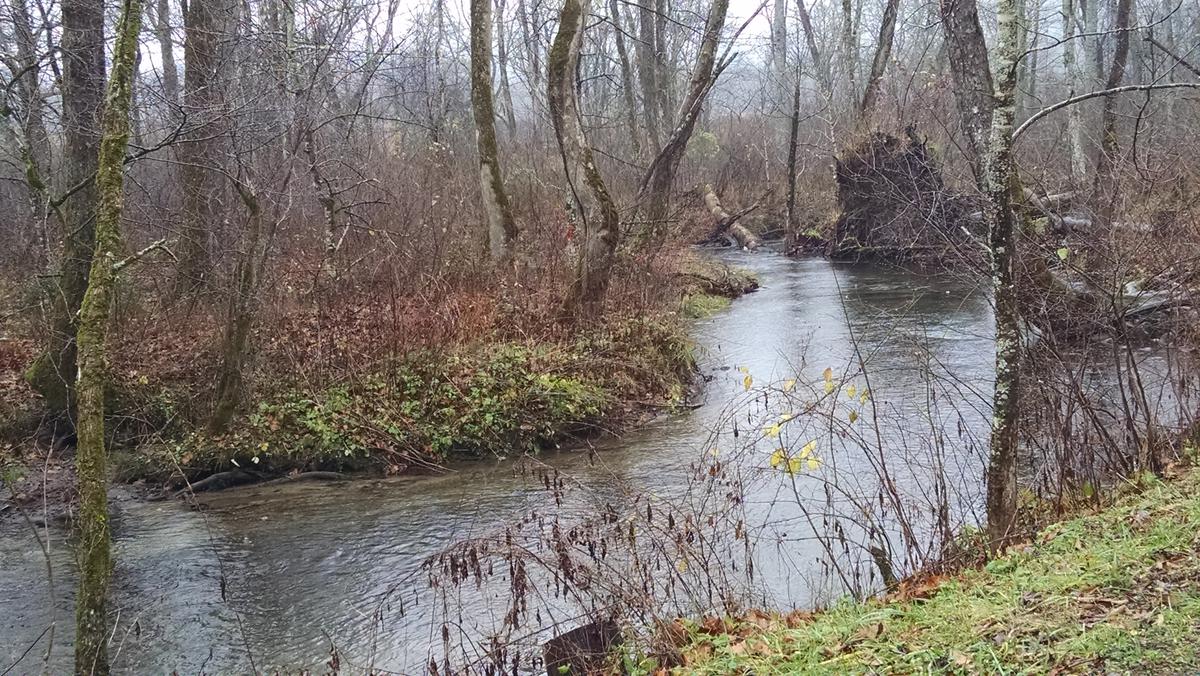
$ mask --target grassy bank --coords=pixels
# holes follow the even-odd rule
[[[439,308],[415,307],[404,342],[382,337],[387,314],[375,308],[357,312],[352,320],[331,309],[319,324],[306,326],[306,316],[285,317],[274,330],[262,328],[254,341],[260,347],[248,379],[247,403],[221,435],[206,430],[214,354],[184,351],[193,343],[216,345],[216,340],[183,340],[176,334],[136,343],[137,362],[117,358],[109,398],[109,424],[115,480],[180,484],[224,472],[241,472],[238,481],[315,470],[399,473],[456,457],[501,457],[524,453],[626,427],[685,401],[695,369],[687,319],[708,316],[758,285],[753,276],[690,254],[670,269],[657,272],[652,302],[614,303],[602,321],[586,327],[564,327],[553,318],[554,305],[522,299],[519,313],[503,303],[470,301],[449,326],[426,319]],[[3,465],[36,468],[46,456],[33,441],[40,408],[18,374],[31,355],[10,351],[4,384],[25,397],[1,421],[9,443]],[[32,354],[34,342],[23,343]]]
[[[1145,490],[1103,511],[1059,524],[1044,531],[1037,541],[1014,548],[984,568],[926,584],[912,584],[888,598],[866,603],[843,603],[822,612],[785,615],[752,614],[736,620],[712,618],[689,625],[679,673],[697,674],[956,673],[1198,673],[1200,667],[1200,472],[1193,470],[1165,482],[1154,482]]]

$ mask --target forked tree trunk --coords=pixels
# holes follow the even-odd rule
[[[22,74],[15,83],[16,98],[19,105],[20,130],[19,151],[23,166],[30,211],[33,244],[38,265],[44,266],[50,259],[47,209],[49,194],[46,182],[50,167],[51,153],[50,138],[45,123],[45,103],[41,90],[41,72],[37,42],[25,0],[11,0],[11,10],[17,56],[16,67]]]
[[[491,0],[471,0],[471,81],[472,103],[480,168],[480,181],[483,205],[488,227],[488,236],[492,263],[499,267],[511,262],[517,233],[500,166],[495,124],[492,83],[492,56],[491,51],[492,13]]]
[[[706,97],[720,72],[717,66],[717,48],[729,5],[729,0],[714,0],[710,9],[687,94],[678,111],[676,125],[669,138],[653,160],[642,178],[637,199],[650,233],[655,237],[661,236],[665,230],[670,204],[670,193],[678,166],[682,159]]]
[[[57,285],[50,295],[50,333],[45,352],[32,364],[25,377],[42,396],[49,410],[58,413],[68,412],[77,375],[76,340],[78,314],[87,286],[95,245],[96,172],[100,139],[99,120],[105,85],[104,20],[103,4],[94,0],[65,0],[61,3],[62,25],[62,69],[63,181],[60,200],[64,244]]]
[[[107,592],[111,569],[104,417],[104,396],[107,374],[106,338],[121,245],[120,223],[123,209],[124,157],[130,132],[129,111],[141,16],[141,0],[124,0],[114,50],[112,71],[107,91],[96,179],[98,198],[95,226],[96,244],[87,289],[81,305],[78,333],[78,403],[76,464],[80,497],[77,553],[79,576],[76,603],[75,674],[108,674],[108,646]]]
[[[583,222],[582,243],[575,277],[564,301],[564,310],[567,315],[586,320],[596,319],[601,311],[608,284],[619,235],[618,213],[597,167],[581,121],[575,79],[587,13],[587,0],[566,0],[560,16],[559,27],[550,51],[548,71],[548,97],[551,116],[569,185],[576,203],[580,205]],[[582,191],[586,191],[593,205],[592,209],[584,208]]]
[[[241,253],[235,271],[236,278],[234,291],[231,297],[222,345],[222,362],[218,375],[214,410],[208,425],[209,434],[221,434],[227,429],[241,401],[244,391],[244,372],[249,354],[249,340],[254,314],[254,300],[258,282],[259,263],[263,255],[259,250],[265,229],[263,211],[257,194],[247,178],[240,176],[232,182],[247,212],[246,229]]]

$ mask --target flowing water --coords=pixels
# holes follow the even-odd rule
[[[356,664],[370,657],[377,668],[408,673],[421,671],[442,644],[437,600],[423,590],[422,561],[456,541],[490,531],[507,520],[540,508],[586,516],[597,501],[553,503],[538,476],[515,470],[514,460],[453,464],[444,474],[333,484],[299,484],[236,490],[204,497],[208,510],[194,512],[181,502],[121,501],[114,528],[116,566],[111,594],[117,618],[112,654],[117,673],[247,673],[255,670],[317,668],[327,660],[331,641]],[[986,291],[963,281],[865,265],[843,265],[817,259],[793,260],[769,253],[727,253],[727,261],[756,271],[764,288],[694,327],[703,374],[709,379],[696,409],[663,417],[629,434],[596,442],[597,454],[569,450],[544,454],[540,459],[579,481],[593,498],[611,493],[615,503],[630,490],[660,495],[683,489],[689,464],[709,445],[728,437],[729,406],[757,396],[746,387],[795,379],[820,385],[825,367],[841,373],[861,360],[869,365],[871,395],[883,418],[929,425],[930,369],[949,375],[950,386],[939,386],[963,405],[950,418],[959,429],[955,450],[945,462],[966,488],[962,495],[977,496],[981,476],[976,439],[985,422],[992,367],[992,316]],[[31,533],[10,522],[0,536],[0,670],[36,643],[12,673],[37,673],[51,623],[55,626],[51,673],[70,670],[73,579],[70,550],[62,532],[50,529],[51,584],[43,555]],[[462,634],[484,634],[499,623],[504,605],[466,598]],[[801,606],[813,600],[811,588],[795,583],[776,596],[777,601]],[[814,543],[794,543],[788,572],[813,564]],[[861,474],[862,468],[827,456],[824,470]],[[976,506],[967,498],[955,508],[968,515]]]

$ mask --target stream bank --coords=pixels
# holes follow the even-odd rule
[[[683,626],[674,672],[687,674],[1048,673],[1196,673],[1200,668],[1200,647],[1195,640],[1200,623],[1200,472],[1192,468],[1165,482],[1152,478],[1144,491],[1121,500],[1115,506],[1046,528],[1035,541],[1019,545],[983,567],[949,577],[910,581],[888,597],[864,603],[842,602],[822,612],[767,613],[754,611],[738,618],[709,617]],[[641,658],[634,673],[658,673],[656,660]]]

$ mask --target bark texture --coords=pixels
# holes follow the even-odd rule
[[[219,71],[222,66],[221,40],[226,37],[225,24],[230,15],[230,0],[189,0],[184,16],[185,36],[184,54],[185,66],[183,97],[183,111],[192,121],[178,148],[179,174],[183,203],[182,244],[176,291],[185,293],[208,285],[212,266],[211,234],[221,218],[222,182],[212,169],[220,163],[220,137],[223,118],[223,79]]]
[[[107,651],[108,629],[106,597],[111,570],[104,419],[104,395],[108,363],[105,345],[117,269],[116,257],[121,247],[120,223],[123,209],[124,158],[130,131],[129,112],[142,8],[139,0],[123,0],[104,112],[103,134],[98,153],[98,169],[95,181],[99,198],[95,224],[95,250],[87,288],[82,304],[78,332],[78,409],[76,461],[80,496],[77,554],[79,573],[76,604],[75,669],[77,674],[107,674],[109,670]]]
[[[670,193],[679,164],[682,159],[707,95],[720,72],[717,62],[717,49],[729,5],[729,0],[715,0],[710,8],[687,95],[680,105],[674,130],[653,160],[642,178],[637,199],[650,232],[655,237],[662,235],[668,218],[670,203]]]
[[[62,0],[62,68],[63,178],[60,212],[63,228],[63,250],[57,283],[50,295],[50,334],[46,350],[34,363],[26,374],[30,383],[43,397],[50,412],[63,413],[70,409],[77,372],[77,317],[87,286],[95,244],[96,173],[100,139],[99,117],[104,93],[104,14],[102,4],[93,0]]]
[[[888,0],[882,18],[878,42],[872,62],[871,68],[859,109],[860,118],[866,118],[873,109],[877,100],[888,60],[890,59],[899,4],[899,0]]]
[[[490,252],[493,263],[498,266],[506,265],[512,260],[513,250],[518,233],[504,185],[499,159],[492,88],[492,0],[471,0],[471,81],[472,109],[475,122],[477,147],[480,166],[480,182],[483,206],[487,221]]]
[[[569,185],[575,202],[583,206],[584,200],[579,191],[586,191],[592,208],[581,208],[583,223],[582,242],[575,277],[564,301],[564,310],[567,315],[586,320],[594,319],[599,315],[607,289],[619,234],[618,212],[597,167],[581,120],[574,75],[577,69],[587,13],[587,0],[566,0],[560,15],[559,27],[550,51],[548,74],[548,99],[551,116]]]
[[[978,184],[983,185],[983,159],[986,153],[994,106],[994,92],[986,45],[980,24],[975,0],[940,0],[942,23],[959,119],[959,126],[967,146],[969,164]]]
[[[995,308],[996,344],[993,412],[986,483],[986,503],[989,539],[995,549],[1003,545],[1011,535],[1017,509],[1017,458],[1021,357],[1020,317],[1015,275],[1018,218],[1014,204],[1019,200],[1020,187],[1011,152],[1016,108],[1016,90],[1022,29],[1018,21],[1018,0],[1000,0],[997,13],[999,28],[997,49],[995,101],[986,166],[985,190],[988,201],[989,247]]]

